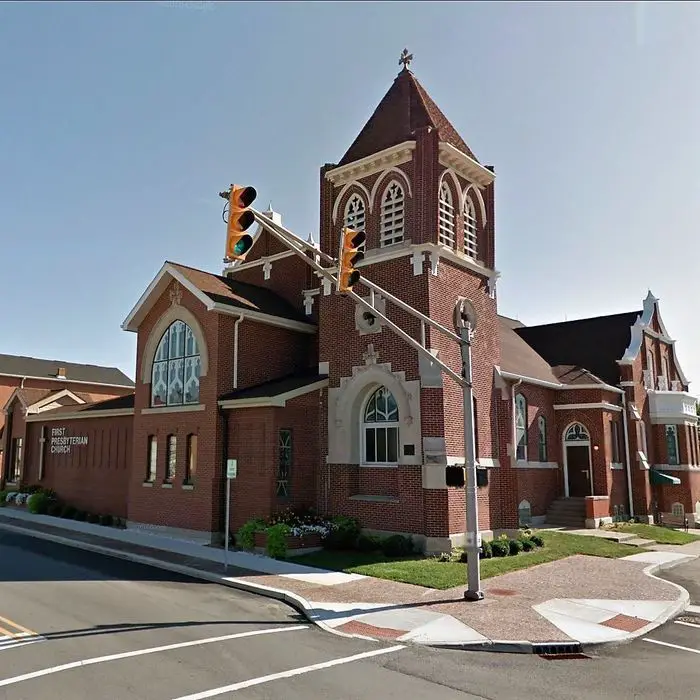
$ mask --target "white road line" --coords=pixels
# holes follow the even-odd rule
[[[675,624],[678,624],[700,629],[700,624],[683,621],[675,620]]]
[[[648,638],[643,638],[643,640],[649,642],[677,649],[694,653],[700,654],[700,650],[670,643],[652,639]]]
[[[327,668],[376,656],[395,652],[405,648],[404,644],[391,647],[371,651],[316,664],[289,670],[243,681],[229,685],[177,698],[174,700],[202,700],[235,691],[255,686],[269,682]]]
[[[32,679],[49,675],[76,668],[148,654],[201,645],[260,635],[294,631],[308,629],[308,625],[297,625],[251,631],[166,645],[87,659],[80,661],[72,662],[0,680],[0,688]]]
[[[44,640],[38,639],[37,640],[23,641],[4,646],[0,646],[0,652],[7,651],[19,648],[28,645],[36,643]]]
[[[687,612],[700,614],[700,605],[688,605],[686,609]]]

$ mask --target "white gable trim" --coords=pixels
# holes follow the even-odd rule
[[[43,413],[30,415],[26,417],[26,422],[50,422],[99,418],[103,418],[125,416],[130,416],[134,414],[134,408],[126,409],[112,409],[75,412],[71,413]]]
[[[278,407],[284,407],[287,401],[314,391],[328,387],[328,379],[324,379],[314,383],[309,384],[273,397],[262,397],[222,400],[218,401],[218,405],[222,408],[226,409],[237,408]]]
[[[369,176],[382,171],[389,167],[411,162],[416,145],[416,141],[406,141],[401,143],[347,164],[330,170],[325,174],[325,178],[337,187],[360,178]]]
[[[454,170],[460,175],[469,181],[474,183],[481,187],[489,185],[495,178],[495,174],[472,158],[450,144],[444,142],[440,142],[438,147],[439,151],[439,163]]]
[[[623,411],[621,407],[607,402],[595,402],[591,403],[563,404],[557,404],[553,407],[555,411],[564,410],[602,409],[609,411],[619,412]]]
[[[583,384],[579,385],[573,384],[555,383],[515,373],[504,371],[499,369],[499,374],[502,378],[515,381],[520,381],[534,385],[550,388],[563,391],[571,391],[580,389],[587,390],[595,390],[611,392],[619,394],[624,394],[623,390],[613,386],[604,383],[598,384]]]
[[[51,404],[61,398],[68,397],[75,401],[78,404],[85,404],[86,402],[68,389],[64,389],[54,394],[47,396],[31,405],[27,406],[27,411],[31,413],[40,413],[41,408]]]
[[[313,334],[317,333],[317,328],[315,325],[299,321],[292,320],[238,307],[232,307],[224,304],[212,303],[208,310],[215,311],[222,314],[245,318],[253,321],[257,321],[269,325],[284,328],[309,334]]]

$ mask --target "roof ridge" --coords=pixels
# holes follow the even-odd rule
[[[641,315],[643,311],[639,310],[640,311],[633,311],[621,312],[614,314],[606,314],[562,321],[556,321],[540,324],[527,326],[523,326],[523,328],[530,329],[535,329],[549,326],[569,324],[602,319],[607,319],[631,315]]]
[[[83,367],[92,367],[102,369],[116,369],[120,371],[118,367],[114,365],[101,365],[89,363],[76,362],[62,359],[49,358],[26,355],[17,355],[9,353],[0,353],[0,358],[8,358],[32,360],[42,362],[54,362],[60,365],[71,365]]]

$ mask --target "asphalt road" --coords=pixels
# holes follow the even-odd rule
[[[198,700],[210,697],[250,700],[433,700],[460,699],[518,700],[526,698],[561,700],[642,698],[652,700],[696,697],[700,676],[696,653],[641,640],[585,659],[548,660],[533,656],[436,650],[342,638],[312,628],[291,609],[274,601],[162,571],[0,530],[0,700]],[[685,647],[700,650],[700,628],[672,623],[649,636],[664,639],[668,629],[684,635]]]

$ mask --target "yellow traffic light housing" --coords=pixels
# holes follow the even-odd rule
[[[229,191],[220,193],[222,197],[228,200],[228,212],[225,260],[229,261],[234,260],[243,260],[253,244],[252,236],[245,231],[254,223],[255,219],[253,212],[248,208],[256,198],[257,193],[254,187],[236,185],[232,184]]]
[[[361,249],[365,242],[366,238],[364,231],[358,231],[348,228],[344,228],[342,233],[340,254],[339,259],[338,288],[341,293],[352,291],[352,287],[360,280],[360,273],[355,267],[364,257],[364,253]]]

